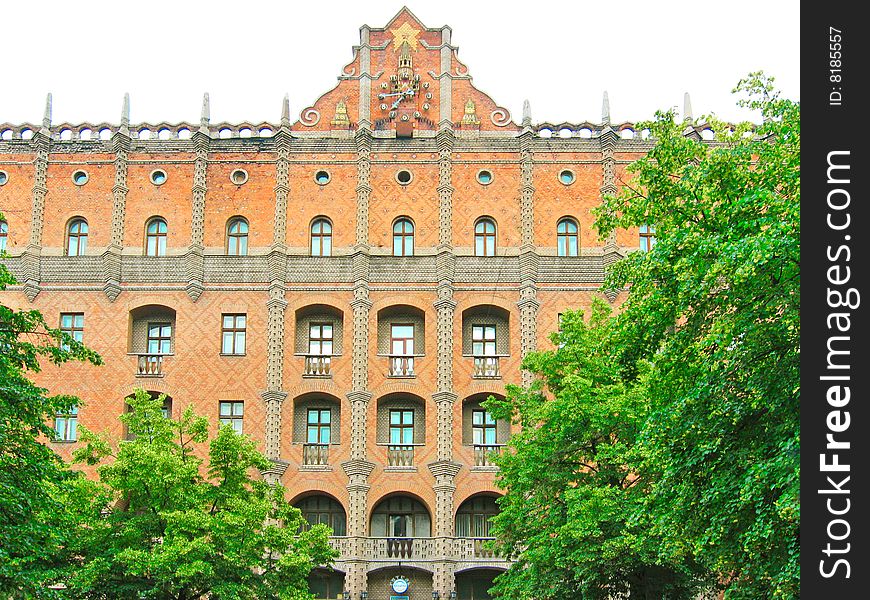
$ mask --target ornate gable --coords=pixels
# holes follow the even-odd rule
[[[457,48],[451,44],[452,31],[449,26],[434,29],[425,27],[407,7],[403,7],[383,28],[374,28],[364,25],[360,30],[360,44],[354,47],[354,59],[341,70],[336,87],[322,95],[313,105],[301,111],[299,120],[293,125],[293,131],[348,132],[363,127],[404,138],[424,136],[444,126],[463,131],[515,131],[519,129],[507,109],[500,107],[486,94],[474,87],[467,67],[457,58]]]

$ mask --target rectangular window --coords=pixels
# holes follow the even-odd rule
[[[399,538],[409,537],[411,534],[413,529],[412,524],[412,515],[406,514],[388,514],[389,526],[389,536]]]
[[[652,225],[645,225],[640,225],[639,232],[639,242],[640,250],[646,252],[650,251],[656,243],[655,232],[655,227]]]
[[[61,313],[60,318],[60,328],[62,332],[68,334],[75,340],[79,342],[83,342],[83,333],[84,313]],[[69,350],[69,345],[62,342],[61,349],[65,350]]]
[[[238,433],[242,433],[243,429],[244,402],[240,401],[221,401],[219,404],[219,419],[221,425],[229,424]]]
[[[391,347],[390,354],[398,356],[410,356],[414,354],[414,328],[413,324],[391,324]]]
[[[246,314],[222,314],[222,346],[221,353],[232,355],[244,355],[246,346]]]
[[[331,413],[330,409],[309,409],[307,415],[307,443],[312,444],[329,444],[331,441]]]
[[[414,443],[414,411],[407,409],[401,409],[397,410],[390,410],[390,445],[409,445]]]
[[[77,407],[71,407],[68,411],[62,412],[58,412],[55,416],[55,420],[54,427],[57,441],[75,441],[77,438]]]
[[[496,329],[495,325],[474,325],[472,328],[472,356],[496,356]]]
[[[148,323],[147,353],[152,355],[161,354],[171,354],[171,324],[167,323]]]
[[[334,328],[332,323],[311,323],[309,330],[309,347],[308,351],[310,355],[329,356],[333,355],[333,336]]]
[[[472,443],[475,445],[496,445],[496,422],[487,410],[476,409],[472,411]]]

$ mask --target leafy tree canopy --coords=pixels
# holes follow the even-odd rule
[[[163,396],[155,399],[141,389],[128,401],[132,411],[121,416],[131,438],[114,447],[106,438],[83,430],[83,446],[75,454],[75,460],[98,466],[98,482],[80,478],[74,492],[67,497],[68,527],[78,532],[65,551],[69,568],[57,576],[66,586],[70,598],[144,598],[190,600],[209,597],[217,599],[310,598],[306,578],[313,566],[328,564],[336,555],[328,544],[328,527],[319,525],[302,532],[302,513],[287,502],[282,486],[271,486],[254,474],[271,464],[256,450],[254,443],[225,424],[210,442],[207,463],[197,456],[195,449],[207,440],[208,421],[187,408],[178,421],[162,416]]]
[[[542,378],[538,386],[555,400],[550,408],[536,389],[510,391],[505,412],[513,411],[526,426],[546,433],[521,434],[514,443],[516,454],[502,458],[503,482],[509,492],[501,503],[506,513],[529,492],[527,471],[515,466],[524,460],[551,468],[560,448],[571,455],[587,436],[600,435],[613,447],[621,439],[627,452],[616,454],[626,471],[639,477],[633,492],[616,493],[616,498],[634,500],[615,509],[622,520],[614,530],[584,532],[581,541],[566,535],[541,516],[537,536],[517,528],[508,515],[499,518],[500,531],[514,551],[526,540],[519,568],[533,580],[541,570],[576,578],[586,598],[604,597],[589,586],[597,579],[583,570],[584,559],[572,553],[589,547],[605,570],[619,565],[609,548],[634,532],[640,547],[652,547],[659,562],[685,557],[684,568],[696,561],[717,578],[729,598],[795,598],[799,596],[799,296],[800,106],[779,97],[766,76],[753,73],[734,90],[746,96],[740,103],[762,112],[762,126],[739,125],[729,136],[724,123],[709,119],[718,141],[706,144],[675,120],[673,112],[658,113],[648,126],[656,146],[633,166],[619,196],[606,198],[598,210],[596,225],[602,238],[616,229],[652,225],[657,241],[649,252],[634,252],[612,268],[605,286],[629,289],[628,298],[607,328],[607,357],[594,364],[590,356],[554,370],[547,361],[561,361],[572,346],[589,353],[588,338],[568,339],[558,352],[530,355],[524,365]],[[569,462],[562,465],[564,482],[554,481],[550,504],[529,502],[527,509],[551,517],[561,496],[615,494],[613,482],[594,477]],[[617,399],[625,400],[639,394],[635,412],[619,412],[630,423],[592,421],[590,417]],[[557,430],[573,428],[569,445],[557,446],[549,438]],[[596,473],[604,462],[596,445],[588,473]],[[576,398],[576,406],[550,418],[570,396]],[[532,435],[547,436],[543,444],[525,443]],[[510,573],[498,585],[512,593]],[[596,535],[603,539],[597,551],[587,543]],[[583,512],[579,527],[587,527],[589,516]],[[648,563],[642,560],[629,565],[635,569]],[[533,598],[515,592],[507,598]]]
[[[61,331],[49,327],[37,310],[14,310],[0,302],[0,598],[14,594],[33,594],[44,585],[45,565],[54,561],[61,534],[51,524],[52,516],[62,511],[61,505],[53,498],[53,490],[69,479],[70,473],[55,452],[41,441],[53,438],[54,430],[48,425],[55,414],[68,412],[79,403],[77,398],[66,395],[53,395],[29,381],[28,374],[40,371],[40,360],[48,360],[57,364],[72,360],[101,364],[100,357]],[[16,282],[4,264],[0,263],[0,291]]]

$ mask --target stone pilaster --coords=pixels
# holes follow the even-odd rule
[[[452,250],[452,201],[454,189],[452,185],[452,155],[454,143],[454,134],[452,128],[442,125],[436,136],[439,153],[439,177],[437,189],[439,201],[439,252]]]
[[[288,199],[290,191],[290,182],[289,177],[291,142],[289,111],[289,98],[285,95],[282,104],[281,126],[275,136],[276,152],[276,174],[274,224],[272,249],[286,253],[286,228]]]
[[[209,128],[209,104],[208,93],[204,97],[200,128],[193,134],[193,140],[195,151],[194,173],[192,193],[191,238],[186,263],[188,283],[185,289],[193,301],[197,301],[204,290],[204,261],[203,257],[204,221],[207,187],[208,154],[211,138]]]
[[[454,495],[456,487],[454,482],[455,478],[462,466],[457,463],[448,460],[429,463],[429,468],[435,479],[435,517],[434,521],[435,555],[445,557],[451,555],[449,545],[453,543],[454,528],[453,515]],[[442,598],[449,598],[450,591],[454,588],[453,567],[452,561],[444,560],[435,563],[433,577],[433,591],[438,591]]]
[[[521,253],[520,258],[520,271],[522,280],[520,288],[520,298],[517,303],[520,313],[521,356],[525,357],[528,353],[534,351],[537,346],[537,316],[540,303],[537,299],[538,288],[537,284],[539,260],[538,254],[532,250]],[[532,380],[532,374],[524,369],[521,373],[523,386],[531,385]]]
[[[371,175],[371,147],[372,137],[371,132],[368,128],[360,127],[355,136],[357,151],[357,161],[358,183],[356,189],[356,247],[367,252],[368,248],[368,235],[369,221],[368,216],[370,195],[372,191],[370,179]]]
[[[285,297],[286,290],[282,279],[275,278],[269,286],[269,299],[266,304],[268,314],[267,337],[267,357],[266,390],[261,394],[266,404],[266,440],[265,457],[275,462],[280,462],[280,449],[282,414],[282,405],[287,395],[283,390],[283,371],[285,316],[287,304]]]
[[[530,251],[534,246],[534,195],[535,189],[533,185],[533,156],[531,145],[534,138],[534,134],[529,124],[526,124],[519,137],[521,181],[520,190],[520,204],[521,252]]]
[[[615,163],[614,152],[618,137],[617,133],[610,126],[608,111],[605,116],[602,130],[599,139],[601,150],[602,172],[602,184],[600,188],[601,197],[615,195],[617,191],[615,172]],[[616,233],[614,229],[609,235],[603,248],[603,258],[605,270],[621,258],[616,238]],[[607,289],[603,292],[611,303],[617,298],[617,290]],[[607,97],[605,93],[605,103],[607,103]]]
[[[52,95],[48,94],[46,100],[45,112],[41,128],[37,131],[32,140],[32,144],[36,154],[34,164],[35,170],[32,191],[32,206],[30,240],[22,256],[23,286],[25,294],[30,301],[34,301],[40,290],[41,269],[40,263],[44,222],[45,199],[48,191],[47,184],[47,173],[51,143],[51,123]]]
[[[121,272],[121,256],[124,240],[126,198],[128,191],[127,181],[128,161],[128,155],[131,145],[131,138],[129,128],[129,96],[125,94],[122,111],[120,128],[115,133],[112,138],[112,145],[115,153],[114,166],[115,174],[112,192],[113,197],[110,242],[102,257],[102,268],[104,279],[103,290],[110,301],[114,302],[121,290],[120,286]]]

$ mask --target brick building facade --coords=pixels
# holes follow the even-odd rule
[[[166,410],[177,416],[184,407],[234,425],[257,441],[274,466],[262,476],[281,483],[310,520],[330,523],[340,555],[333,572],[319,571],[311,579],[318,596],[387,599],[396,576],[408,577],[410,598],[479,599],[506,562],[484,546],[498,491],[490,458],[510,436],[510,425],[493,422],[479,402],[528,377],[518,367],[527,351],[550,347],[560,311],[587,307],[596,296],[618,304],[619,296],[600,289],[606,266],[650,240],[635,229],[598,241],[590,212],[604,194],[614,192],[622,170],[651,147],[630,124],[610,124],[606,98],[601,123],[533,123],[527,105],[520,121],[476,88],[451,43],[451,28],[428,29],[404,8],[383,28],[362,27],[353,61],[341,70],[337,85],[292,121],[285,98],[280,123],[210,123],[206,96],[200,124],[131,124],[126,99],[120,123],[52,124],[50,99],[42,125],[0,125],[0,243],[9,255],[5,262],[21,283],[2,294],[6,305],[37,309],[101,354],[106,365],[46,366],[37,383],[83,398],[78,415],[58,415],[56,451],[68,459],[75,446],[77,424],[123,437],[118,417],[135,386],[171,397]]]

